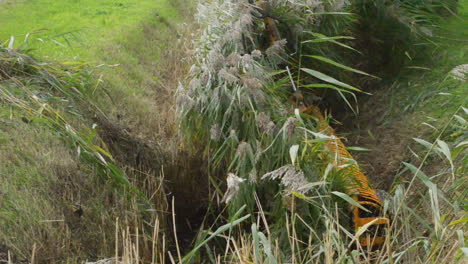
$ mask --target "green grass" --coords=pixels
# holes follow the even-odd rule
[[[20,1],[11,0],[0,2],[0,43],[9,44],[11,36],[14,36],[14,47],[21,47],[31,49],[29,53],[42,59],[61,62],[74,61],[82,61],[104,81],[93,95],[96,105],[114,119],[118,115],[124,124],[141,129],[152,127],[145,130],[145,134],[154,135],[154,129],[160,131],[161,126],[156,123],[155,116],[150,112],[170,111],[169,107],[163,107],[171,101],[170,94],[175,82],[167,84],[168,76],[178,73],[177,66],[170,60],[177,54],[183,53],[184,49],[176,50],[168,47],[174,47],[177,35],[176,23],[182,21],[181,12],[190,7],[181,1],[161,0],[117,1],[103,0],[99,1],[83,0],[74,0],[58,1],[42,0]],[[95,65],[112,65],[112,66],[93,69]],[[154,111],[155,104],[164,108]],[[107,93],[99,93],[105,86]],[[28,33],[35,33],[28,36],[26,44],[25,40]],[[165,56],[162,63],[160,61],[161,56]],[[178,59],[178,64],[183,63]],[[167,134],[172,132],[162,131]],[[122,108],[122,104],[128,107]]]
[[[186,9],[179,1],[164,0],[118,1],[55,1],[34,0],[30,1],[0,1],[0,43],[9,44],[10,36],[14,36],[14,47],[24,49],[47,67],[61,82],[55,89],[35,71],[26,76],[19,72],[20,66],[15,63],[16,71],[6,66],[8,74],[22,77],[18,83],[0,74],[0,91],[9,91],[18,99],[24,100],[25,108],[7,99],[6,93],[0,94],[0,182],[2,187],[0,201],[0,248],[5,246],[14,255],[14,261],[27,260],[34,256],[41,263],[80,263],[113,255],[116,217],[124,224],[131,219],[133,227],[140,221],[142,230],[153,222],[154,213],[142,213],[139,203],[129,200],[127,195],[113,183],[106,170],[122,173],[142,192],[150,192],[157,212],[162,212],[164,193],[159,184],[160,171],[154,172],[132,165],[133,153],[123,153],[125,159],[130,160],[130,164],[117,158],[120,153],[112,153],[117,168],[109,168],[109,160],[104,153],[122,146],[106,145],[101,138],[107,131],[99,125],[93,129],[95,113],[101,113],[117,128],[127,129],[131,139],[137,138],[146,143],[172,131],[171,99],[177,83],[176,75],[182,72],[182,41],[177,42],[176,23],[181,19],[180,12]],[[48,110],[40,114],[31,94],[37,94]],[[88,150],[105,157],[108,162],[104,164],[98,156],[87,155]],[[83,216],[75,217],[76,205],[84,210]],[[0,70],[13,60],[0,60]],[[25,44],[26,33],[47,29],[29,36]],[[31,63],[26,61],[24,70],[29,67]],[[77,134],[68,129],[68,125],[72,126]],[[159,148],[154,144],[147,144],[152,148]],[[145,181],[144,186],[138,185],[139,181]],[[108,67],[99,64],[114,65]]]
[[[101,45],[104,40],[110,40],[132,30],[139,30],[134,26],[151,17],[155,12],[170,19],[177,16],[176,10],[168,0],[141,0],[137,1],[125,0],[118,1],[106,0],[95,1],[91,0],[66,0],[62,1],[44,0],[35,0],[25,1],[11,0],[0,3],[0,42],[8,43],[11,36],[15,37],[15,48],[25,42],[27,34],[31,34],[27,39],[30,48],[34,49],[35,54],[57,59],[80,59],[87,60],[92,59],[97,46]]]
[[[466,107],[467,100],[466,93],[468,89],[468,83],[453,78],[450,73],[456,66],[468,63],[468,32],[464,30],[468,22],[468,0],[460,1],[460,8],[456,17],[447,18],[434,30],[433,35],[429,43],[422,42],[413,44],[419,48],[408,54],[407,60],[398,75],[384,79],[378,89],[372,90],[373,97],[386,98],[382,101],[388,102],[378,121],[385,125],[392,125],[397,122],[416,125],[427,121],[427,117],[439,119],[441,125],[450,118],[460,106]],[[361,98],[363,105],[372,104],[373,100],[368,101]]]
[[[406,115],[415,112],[420,112],[433,117],[447,117],[454,113],[455,110],[466,102],[466,92],[468,89],[468,84],[462,81],[456,80],[450,76],[450,71],[457,66],[468,62],[468,33],[465,29],[468,22],[468,1],[465,0],[460,2],[460,8],[457,17],[452,18],[441,24],[439,28],[434,32],[433,44],[434,46],[428,49],[422,49],[421,53],[414,54],[415,59],[402,71],[394,83],[391,89],[394,93],[392,97],[394,113],[399,115],[401,108]]]
[[[105,81],[92,96],[99,107],[112,117],[123,116],[123,122],[127,125],[142,128],[150,126],[156,120],[148,119],[155,103],[150,100],[162,99],[161,94],[154,95],[156,87],[162,86],[166,70],[159,67],[160,58],[176,37],[174,25],[181,20],[180,10],[184,8],[178,1],[162,0],[117,1],[103,0],[99,1],[85,0],[72,0],[58,1],[42,0],[20,1],[13,0],[0,3],[0,43],[9,44],[12,35],[14,39],[14,47],[30,49],[29,53],[43,60],[64,62],[71,61],[81,61],[101,79]],[[103,64],[114,66],[94,69],[96,65]],[[104,88],[108,91],[105,93],[100,93]],[[165,64],[170,64],[168,55],[168,59]],[[163,99],[168,101],[167,94]],[[35,33],[26,37],[28,33]],[[128,106],[122,109],[121,105]]]

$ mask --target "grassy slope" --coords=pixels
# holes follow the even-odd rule
[[[155,104],[149,102],[145,104],[133,101],[152,99],[157,97],[163,100],[168,100],[165,96],[161,98],[161,93],[154,95],[155,86],[166,86],[161,84],[162,75],[175,69],[170,69],[170,65],[164,69],[157,68],[160,56],[172,56],[166,48],[174,44],[167,41],[174,41],[177,32],[171,25],[181,20],[178,10],[188,7],[183,7],[176,1],[163,0],[153,1],[149,0],[131,1],[127,0],[119,1],[53,1],[47,0],[17,1],[13,0],[0,3],[0,22],[2,26],[0,30],[0,41],[8,45],[11,35],[15,38],[14,47],[23,47],[32,50],[32,54],[50,60],[57,60],[61,62],[72,60],[84,61],[92,67],[99,64],[118,65],[118,67],[99,69],[105,79],[110,84],[112,96],[117,97],[116,101],[125,104],[133,104],[140,116],[129,116],[135,126],[141,126],[139,119],[147,119],[148,115],[141,112],[148,111],[144,106]],[[103,100],[100,106],[112,112],[116,112],[107,100]],[[41,32],[30,35],[25,44],[25,35],[37,31]],[[119,108],[125,112],[114,114],[121,116],[127,114],[126,110]]]
[[[419,54],[411,54],[414,59],[410,61],[400,74],[393,79],[384,81],[383,87],[374,91],[372,96],[361,99],[361,114],[357,117],[343,118],[352,129],[353,133],[350,137],[352,145],[358,145],[368,148],[370,152],[357,154],[358,159],[363,165],[377,187],[383,189],[388,189],[392,184],[396,172],[402,166],[400,162],[408,158],[410,153],[408,147],[414,142],[413,137],[421,137],[431,140],[461,106],[466,107],[466,92],[468,88],[467,83],[453,79],[449,73],[456,66],[468,63],[468,47],[466,43],[468,35],[465,29],[468,19],[468,1],[461,1],[461,8],[457,17],[449,19],[441,24],[440,28],[434,34],[434,46],[425,49],[421,49]],[[429,123],[437,129],[432,129],[421,123]],[[456,141],[455,137],[447,140]]]
[[[113,120],[119,113],[122,127],[129,127],[137,136],[147,134],[149,138],[157,137],[161,126],[166,120],[155,122],[161,109],[170,102],[158,105],[153,101],[159,94],[160,100],[165,100],[173,85],[168,79],[173,74],[177,74],[179,66],[170,59],[179,54],[164,51],[175,38],[174,29],[170,24],[179,19],[177,1],[87,1],[54,1],[36,0],[32,1],[9,1],[0,3],[0,40],[8,39],[11,35],[15,36],[15,47],[20,47],[26,33],[46,27],[47,31],[30,36],[26,47],[33,49],[32,53],[41,59],[58,61],[83,60],[90,62],[89,69],[100,63],[119,64],[119,67],[102,67],[94,70],[97,76],[101,76],[112,100],[100,93],[90,94],[91,100]],[[0,169],[0,186],[11,186],[1,190],[0,209],[0,252],[6,248],[13,251],[18,260],[30,259],[34,246],[36,258],[46,262],[60,262],[66,259],[72,262],[85,258],[91,259],[102,256],[113,255],[114,222],[116,217],[126,218],[132,217],[135,207],[116,196],[111,186],[99,180],[95,169],[76,156],[76,150],[58,137],[59,132],[42,125],[40,121],[25,124],[22,119],[25,113],[0,102]],[[84,111],[72,103],[63,114],[79,131],[87,131],[92,124]],[[75,215],[79,208],[85,211],[82,217]],[[58,96],[57,100],[67,99],[73,102],[73,98]],[[167,65],[163,70],[159,63]],[[74,32],[74,36],[63,33]],[[36,87],[27,87],[34,91]]]

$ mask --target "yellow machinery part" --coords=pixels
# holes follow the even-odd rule
[[[365,208],[371,211],[372,216],[362,216],[362,209],[358,208],[357,206],[353,208],[353,220],[356,233],[359,229],[373,221],[372,226],[384,229],[389,223],[388,216],[384,217],[380,217],[382,207],[382,203],[377,195],[376,191],[372,188],[368,179],[362,172],[340,138],[335,135],[334,129],[330,127],[327,121],[317,106],[309,106],[303,107],[302,112],[310,115],[316,118],[318,129],[326,135],[332,137],[326,144],[325,149],[329,154],[330,158],[336,168],[341,168],[341,172],[347,176],[346,180],[346,187],[348,195],[352,196],[355,201]],[[359,239],[361,246],[378,247],[384,244],[386,238],[375,234],[371,234],[365,237]]]
[[[335,135],[335,131],[330,126],[318,108],[314,106],[309,106],[304,112],[316,117],[319,131],[333,138],[326,143],[325,149],[332,155],[333,164],[338,168],[342,168],[343,175],[348,175],[351,177],[347,181],[347,190],[349,195],[356,196],[354,195],[362,196],[380,206],[382,204],[375,191],[371,186],[366,176],[362,172],[355,162],[352,156],[346,148],[341,139]]]

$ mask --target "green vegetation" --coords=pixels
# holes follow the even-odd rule
[[[120,36],[125,36],[131,31],[139,31],[138,24],[149,19],[156,14],[173,18],[177,16],[177,11],[170,5],[170,1],[163,0],[159,1],[152,1],[148,0],[134,1],[125,0],[119,1],[109,1],[72,0],[60,1],[44,0],[22,1],[11,0],[1,3],[0,15],[2,26],[0,30],[0,40],[7,44],[12,35],[15,39],[15,48],[27,43],[28,48],[34,49],[33,54],[40,55],[59,60],[69,59],[90,60],[95,63],[99,63],[99,59],[95,62],[96,48],[113,41],[118,40]]]
[[[454,113],[457,108],[467,102],[466,91],[468,87],[466,83],[455,78],[451,72],[454,68],[460,65],[466,64],[468,57],[468,48],[466,44],[466,39],[468,39],[468,34],[462,27],[468,19],[468,7],[465,1],[463,6],[459,9],[458,16],[443,24],[434,30],[433,46],[421,53],[417,52],[413,53],[414,58],[398,77],[391,88],[396,94],[394,94],[395,103],[393,106],[395,109],[403,107],[405,113],[422,111],[427,115],[438,118],[443,116],[447,117]]]
[[[212,244],[207,251],[192,252],[188,257],[202,261],[240,262],[247,260],[259,263],[307,262],[342,263],[352,262],[377,263],[432,261],[438,263],[463,261],[464,230],[457,230],[454,224],[466,221],[457,204],[463,203],[463,187],[466,183],[466,134],[466,112],[462,107],[466,100],[465,80],[454,80],[449,73],[454,67],[466,62],[466,58],[450,58],[464,53],[465,41],[448,41],[439,28],[455,9],[451,2],[401,1],[395,4],[384,1],[354,1],[348,6],[341,1],[319,2],[304,6],[295,1],[284,3],[273,2],[272,17],[278,18],[280,31],[288,42],[278,41],[269,47],[262,35],[264,24],[242,5],[229,4],[223,1],[213,1],[200,11],[205,30],[200,38],[199,51],[187,88],[179,97],[181,128],[188,141],[204,154],[209,162],[213,184],[221,186],[220,178],[227,174],[228,189],[224,197],[229,213],[225,221],[238,225],[229,230],[229,241],[218,235],[218,240],[202,232],[196,245]],[[334,118],[355,112],[355,100],[368,100],[367,113],[372,116],[373,112],[386,113],[386,117],[376,116],[381,121],[391,122],[395,119],[407,124],[404,131],[417,127],[428,115],[443,113],[445,117],[433,131],[432,142],[415,139],[429,149],[421,150],[414,146],[413,156],[405,157],[419,166],[398,162],[405,167],[395,169],[389,179],[373,177],[376,181],[392,181],[395,174],[399,175],[383,208],[393,219],[384,248],[373,254],[359,246],[350,252],[349,247],[365,233],[366,227],[354,233],[349,225],[349,205],[353,200],[343,193],[347,178],[352,177],[321,158],[329,151],[324,145],[328,137],[317,129],[313,117],[294,111],[292,94],[293,86],[305,91],[302,95],[314,103],[340,112]],[[452,93],[443,111],[438,106],[427,107],[441,102],[434,95],[449,96],[445,93]],[[450,18],[466,26],[463,10],[461,16]],[[448,161],[450,167],[432,168],[433,162],[439,165]],[[363,73],[362,69],[383,79],[379,80]],[[375,93],[368,99],[360,90]],[[393,101],[389,110],[384,96]],[[441,244],[450,238],[451,243],[445,247]],[[457,138],[445,138],[448,131]],[[428,60],[427,54],[435,56],[435,61]],[[422,169],[431,171],[430,177],[423,173]],[[373,155],[377,152],[387,152],[384,145]],[[222,226],[215,233],[228,231]],[[218,250],[226,253],[215,258]],[[288,64],[292,75],[284,69]],[[386,102],[380,105],[374,104],[378,100]],[[413,114],[416,109],[424,114]]]
[[[178,1],[123,1],[119,3],[108,1],[7,1],[0,3],[1,38],[5,46],[0,48],[0,137],[1,141],[0,180],[2,186],[0,202],[0,261],[5,261],[9,250],[13,262],[35,259],[36,263],[78,263],[115,255],[116,245],[116,223],[121,224],[124,232],[127,225],[152,233],[154,223],[164,224],[164,219],[155,220],[165,209],[166,202],[160,178],[160,161],[165,154],[159,152],[160,145],[147,143],[166,136],[173,128],[169,126],[159,129],[166,120],[158,118],[157,112],[167,120],[171,120],[169,104],[167,96],[178,82],[171,76],[183,71],[180,60],[174,58],[185,54],[183,50],[167,51],[167,47],[182,45],[174,32],[180,30],[175,23],[188,7],[182,8]],[[44,27],[48,30],[33,33]]]
[[[67,64],[77,69],[86,67],[106,82],[97,84],[96,89],[101,90],[103,86],[108,87],[114,102],[95,96],[100,108],[113,117],[124,116],[123,123],[132,122],[131,126],[140,127],[157,126],[155,120],[148,120],[149,113],[156,111],[148,109],[156,104],[152,99],[167,100],[167,96],[155,95],[155,87],[171,85],[166,82],[168,75],[176,71],[173,61],[168,58],[165,67],[160,67],[160,56],[177,56],[177,50],[167,50],[168,45],[173,45],[178,33],[174,25],[180,21],[180,12],[186,12],[191,7],[183,6],[177,1],[160,0],[156,1],[57,1],[35,0],[33,1],[4,1],[0,10],[0,21],[2,25],[0,32],[0,39],[6,47],[11,43],[13,47],[28,51],[34,56]],[[118,114],[115,108],[118,104],[130,106],[124,109],[118,107]],[[150,132],[144,134],[154,134],[154,130],[150,128]],[[100,69],[91,69],[98,65]]]
[[[380,0],[272,1],[272,14],[284,39],[270,44],[264,31],[263,13],[242,1],[224,0],[203,1],[195,12],[195,4],[180,0],[96,1],[0,0],[0,229],[0,262],[78,263],[116,257],[123,263],[462,263],[467,258],[467,215],[466,186],[468,182],[466,80],[452,70],[467,63],[468,1],[394,1]],[[393,219],[383,248],[372,252],[358,243],[372,225],[354,231],[350,209],[356,203],[346,189],[350,176],[326,157],[332,154],[326,146],[331,137],[319,129],[313,116],[295,110],[300,97],[322,109],[339,135],[346,135],[349,148],[357,158],[344,163],[358,162],[375,186],[386,189],[383,212]],[[303,93],[292,93],[295,86]]]

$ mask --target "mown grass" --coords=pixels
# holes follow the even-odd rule
[[[34,54],[48,57],[52,59],[79,59],[89,61],[98,62],[100,57],[94,57],[97,48],[107,41],[117,38],[126,32],[136,30],[135,26],[147,19],[156,12],[167,17],[177,17],[177,11],[170,5],[170,1],[165,0],[155,1],[148,0],[132,1],[128,0],[116,1],[67,0],[63,1],[42,0],[24,1],[11,0],[0,3],[0,22],[2,26],[0,30],[0,42],[8,41],[12,35],[15,39],[15,48],[27,41],[28,47],[33,49]]]

